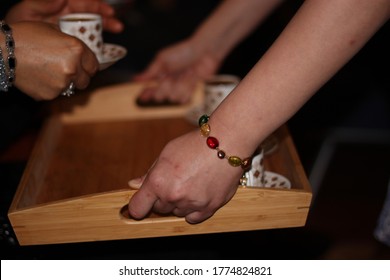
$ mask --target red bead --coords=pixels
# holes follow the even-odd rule
[[[214,149],[218,148],[219,144],[219,141],[214,137],[208,137],[207,140],[207,144],[209,148]]]

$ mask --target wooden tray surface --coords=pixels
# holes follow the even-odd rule
[[[280,143],[277,150],[265,158],[266,169],[280,174],[288,178],[292,185],[291,190],[240,187],[232,200],[207,221],[196,225],[188,225],[184,219],[171,216],[152,215],[140,222],[130,219],[123,210],[134,191],[127,186],[128,180],[142,175],[146,172],[168,141],[191,130],[196,129],[194,125],[185,120],[184,115],[190,107],[196,105],[201,98],[196,96],[190,106],[182,107],[139,110],[138,115],[125,110],[134,99],[141,86],[128,84],[92,92],[85,108],[71,109],[73,105],[66,100],[60,104],[60,114],[54,114],[46,123],[36,144],[9,211],[9,217],[21,245],[59,243],[163,236],[301,226],[305,224],[311,200],[311,190],[287,129],[284,125],[274,133]],[[100,108],[108,103],[113,108],[119,108],[113,114],[103,113],[104,117],[98,113]],[[156,111],[160,113],[161,117],[155,117]]]

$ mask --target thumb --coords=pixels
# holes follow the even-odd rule
[[[140,189],[140,188],[142,185],[146,177],[146,175],[144,175],[144,176],[133,179],[128,182],[128,185],[131,187],[129,188],[136,189]]]
[[[133,179],[131,179],[128,183],[129,186],[134,189],[140,189],[145,179],[149,173],[150,171],[155,165],[157,161],[156,159],[148,170],[146,174],[140,177]]]
[[[144,188],[140,188],[140,190],[135,193],[131,198],[128,207],[129,212],[130,216],[134,218],[135,219],[141,219],[145,217],[151,210],[154,204],[157,200],[158,199],[156,195],[155,194],[150,192]]]
[[[136,219],[141,219],[145,217],[151,210],[154,204],[158,199],[156,195],[148,190],[148,188],[141,188],[144,182],[151,169],[156,165],[157,159],[152,165],[148,171],[144,176],[131,180],[128,183],[131,188],[139,189],[131,198],[129,202],[128,208],[130,216]]]

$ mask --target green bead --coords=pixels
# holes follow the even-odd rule
[[[237,167],[241,165],[242,164],[242,160],[239,157],[235,156],[229,156],[228,159],[229,164],[233,166],[233,167]]]
[[[199,127],[201,127],[201,126],[209,121],[209,116],[207,115],[202,115],[200,118],[198,124],[199,122]]]
[[[209,124],[205,123],[203,124],[202,124],[200,128],[200,133],[201,131],[202,136],[207,137],[210,135],[210,128]]]

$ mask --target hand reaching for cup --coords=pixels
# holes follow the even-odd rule
[[[188,102],[199,80],[203,80],[209,78],[215,74],[220,64],[220,60],[210,52],[200,48],[200,45],[190,40],[186,40],[169,47],[160,51],[149,65],[146,70],[134,77],[134,81],[158,81],[158,86],[146,89],[140,94],[139,99],[143,102],[152,101],[162,102],[167,100],[173,102],[180,103],[184,103]]]

